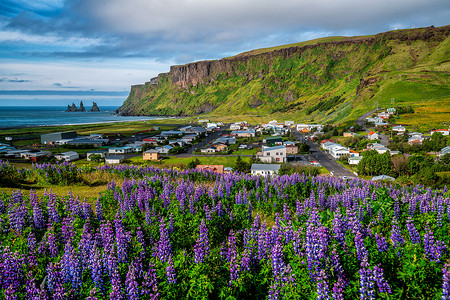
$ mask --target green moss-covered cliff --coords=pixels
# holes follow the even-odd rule
[[[132,86],[129,96],[118,111],[125,115],[185,115],[206,114],[218,116],[225,115],[265,115],[289,117],[306,120],[339,122],[356,118],[360,114],[376,106],[399,105],[428,101],[432,103],[441,101],[450,105],[450,26],[435,27],[393,31],[365,37],[336,37],[271,48],[255,50],[219,60],[197,62],[179,66],[171,66],[170,72],[161,74],[145,84]]]

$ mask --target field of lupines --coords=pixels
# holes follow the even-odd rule
[[[119,166],[106,166],[88,172],[114,173],[124,179],[122,187],[110,182],[106,191],[92,204],[71,194],[55,195],[49,190],[41,199],[33,192],[18,192],[0,197],[0,299],[206,299],[210,298],[239,299],[428,299],[450,299],[450,272],[449,255],[450,203],[448,190],[433,190],[422,187],[396,187],[356,179],[348,181],[327,177],[308,177],[297,175],[266,178],[240,174],[219,174],[194,170],[159,169],[151,167]],[[59,176],[75,179],[82,170],[72,166],[56,165],[35,165],[34,171],[50,181]]]

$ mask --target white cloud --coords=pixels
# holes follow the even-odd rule
[[[34,44],[45,44],[53,46],[62,46],[74,48],[78,48],[94,46],[100,45],[104,42],[100,39],[89,38],[79,37],[63,37],[48,35],[49,36],[43,35],[32,34],[16,31],[0,30],[0,42],[22,42]]]
[[[168,71],[171,63],[162,63],[146,60],[132,60],[117,62],[112,61],[94,62],[61,62],[57,63],[47,62],[9,62],[0,60],[1,67],[0,72],[0,77],[10,77],[14,73],[21,73],[20,80],[30,80],[30,82],[0,82],[0,90],[53,90],[58,88],[53,83],[60,83],[62,88],[73,86],[80,90],[91,90],[89,89],[112,91],[124,91],[129,90],[130,86],[134,84],[143,83],[159,73]]]

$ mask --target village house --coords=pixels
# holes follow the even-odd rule
[[[160,134],[161,137],[165,137],[167,138],[173,136],[179,136],[183,135],[183,132],[178,130],[170,130],[168,131],[162,131]]]
[[[395,181],[395,178],[387,175],[377,175],[379,176],[375,176],[370,180],[373,181]]]
[[[447,147],[442,148],[440,151],[438,156],[440,157],[440,158],[449,153],[450,153],[450,146],[445,146]]]
[[[423,141],[423,137],[413,136],[409,138],[407,143],[411,146],[416,145],[422,145]]]
[[[392,131],[398,132],[396,133],[398,134],[403,134],[406,130],[406,128],[404,126],[400,125],[396,126],[395,125],[392,129]]]
[[[41,137],[41,144],[53,144],[55,141],[67,139],[73,139],[77,137],[77,133],[74,131],[70,131],[68,132],[59,132],[46,134],[42,134]]]
[[[348,131],[347,131],[343,133],[343,137],[354,137],[354,135],[355,133]]]
[[[278,174],[279,170],[281,166],[280,164],[252,164],[251,169],[251,174],[254,176],[260,175],[263,176],[269,176]]]
[[[268,137],[263,141],[266,145],[270,146],[277,145],[281,145],[283,144],[282,139],[282,137]]]
[[[321,148],[324,149],[325,149],[325,144],[328,143],[334,143],[334,140],[332,139],[325,139],[321,141],[320,144]]]
[[[230,125],[230,130],[234,131],[242,129],[240,128],[242,127],[238,124],[235,123]]]
[[[386,112],[387,110],[387,114],[388,113],[391,115],[396,113],[396,108],[387,108]]]
[[[432,134],[436,133],[440,133],[444,136],[448,136],[449,134],[449,130],[447,129],[438,129],[436,130],[431,130],[430,133]]]
[[[220,152],[228,150],[228,146],[222,143],[216,143],[218,144],[213,144],[213,147],[215,147],[217,152]]]
[[[379,117],[385,120],[388,119],[389,119],[390,115],[389,113],[385,112],[380,112],[382,113],[378,113],[378,117]]]
[[[237,137],[255,137],[255,133],[256,134],[254,129],[249,129],[251,130],[236,131],[232,131],[231,134]]]
[[[173,147],[168,145],[166,145],[164,146],[155,148],[155,150],[156,150],[161,154],[168,154],[169,152],[169,151],[173,149]]]
[[[286,154],[290,155],[294,155],[298,154],[298,147],[295,145],[285,145],[286,149]]]
[[[374,133],[373,131],[369,133],[367,137],[368,137],[369,140],[375,140],[379,139],[379,134],[375,132]]]
[[[24,152],[20,154],[20,157],[34,162],[40,161],[40,160],[51,157],[52,155],[51,151],[41,151],[37,152]]]
[[[207,132],[208,131],[205,128],[201,127],[196,126],[198,127],[193,127],[189,128],[184,131],[186,135],[187,134],[192,134],[197,136]]]
[[[351,149],[349,150],[350,154],[349,152],[350,157],[359,157],[360,155],[360,153],[354,150]]]
[[[109,148],[109,154],[122,154],[131,153],[133,149],[133,148],[128,146],[124,146],[122,147],[115,147]]]
[[[199,151],[202,153],[214,153],[218,150],[214,147],[210,146],[209,147],[203,148]]]
[[[79,159],[79,155],[77,152],[73,151],[66,151],[68,152],[59,153],[55,155],[55,158],[59,161],[64,161],[69,162],[74,161],[78,159]]]
[[[328,147],[328,151],[331,156],[336,159],[338,159],[343,156],[348,155],[349,155],[350,152],[349,149],[339,144],[336,144]]]
[[[261,159],[261,161],[269,163],[273,162],[277,162],[282,163],[286,162],[286,158],[287,154],[286,150],[286,146],[282,145],[280,146],[269,147],[267,146],[262,146],[262,150],[259,154],[261,155],[257,156]]]
[[[224,166],[222,165],[198,165],[197,164],[196,169],[201,170],[209,171],[214,172],[221,174],[224,173]]]
[[[119,164],[124,161],[124,156],[122,155],[113,155],[105,158],[105,164]]]
[[[106,150],[92,150],[94,151],[90,151],[86,153],[87,157],[87,161],[91,161],[91,156],[96,155],[100,155],[100,158],[103,159],[107,156],[108,151]]]
[[[131,143],[124,146],[130,147],[132,148],[131,152],[140,152],[142,151],[142,147],[144,143],[145,142],[134,142],[136,143]]]
[[[145,143],[153,145],[157,145],[158,144],[157,137],[152,137],[148,138],[144,138],[143,141]]]
[[[363,158],[362,156],[352,156],[354,157],[349,157],[348,160],[349,165],[358,165],[359,163]]]
[[[143,154],[143,160],[155,160],[155,161],[160,159],[160,153],[155,149],[149,149],[151,150],[144,151]]]

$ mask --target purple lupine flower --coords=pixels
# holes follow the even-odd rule
[[[342,278],[340,277],[339,276],[336,282],[333,287],[333,289],[332,296],[334,300],[344,300],[344,294],[343,296],[344,290],[344,283]]]
[[[245,249],[242,256],[241,261],[241,271],[250,271],[251,255],[251,250],[249,249]]]
[[[208,229],[206,225],[204,220],[202,219],[200,226],[200,235],[194,247],[195,263],[202,263],[209,255],[209,244]]]
[[[64,285],[60,282],[58,282],[55,287],[54,291],[52,294],[54,300],[63,300],[67,299],[66,292]]]
[[[336,248],[335,247],[331,253],[331,260],[334,272],[336,273],[336,276],[342,280],[344,284],[347,284],[347,279],[343,268],[340,262],[339,255],[337,252]]]
[[[148,269],[148,270],[145,274],[142,286],[141,294],[143,295],[145,299],[148,299],[155,300],[159,298],[158,285],[156,271],[153,264],[151,263],[150,262]]]
[[[38,229],[44,229],[45,225],[45,219],[41,208],[39,204],[37,202],[36,204],[33,208],[33,216],[34,226]]]
[[[442,281],[443,279],[442,290],[442,299],[445,300],[449,300],[450,298],[450,264],[448,263],[446,263],[442,269],[442,275],[443,273]]]
[[[55,264],[51,262],[48,265],[46,270],[47,274],[47,287],[50,293],[52,293],[55,291],[57,284],[61,284],[63,280],[61,271],[58,263]]]
[[[146,245],[144,235],[141,229],[141,227],[138,227],[136,231],[136,236],[139,243],[141,244],[143,253],[145,254],[146,249]]]
[[[377,232],[375,235],[377,246],[379,252],[387,252],[389,248],[388,244],[387,243],[386,238],[381,235],[380,234],[379,236]]]
[[[122,288],[122,283],[121,285],[120,277],[116,268],[113,270],[113,274],[111,277],[111,286],[110,299],[115,299],[120,300],[124,299]]]
[[[53,226],[51,224],[48,229],[47,231],[48,235],[47,241],[48,247],[49,252],[51,257],[57,257],[59,253],[58,248],[58,241],[55,234]]]
[[[441,257],[444,253],[446,251],[446,247],[445,243],[439,240],[435,240],[433,232],[429,229],[428,224],[426,227],[426,232],[424,236],[424,244],[425,254],[427,258],[431,261],[441,262],[440,261]]]
[[[175,269],[173,263],[171,255],[168,259],[168,265],[166,269],[167,280],[169,284],[175,284],[176,282],[176,278]]]
[[[127,274],[125,283],[126,287],[127,298],[131,300],[135,300],[139,299],[139,293],[138,284],[136,280],[134,264],[132,263],[131,263]]]
[[[336,213],[335,216],[335,218],[333,220],[333,229],[334,237],[341,245],[345,247],[345,231],[344,224],[342,220],[342,216],[340,213]]]
[[[391,238],[393,245],[394,250],[396,248],[398,249],[397,254],[400,258],[401,255],[400,250],[404,242],[404,238],[402,236],[399,228],[397,224],[393,224],[392,227]]]
[[[366,257],[368,256],[368,252],[365,246],[363,237],[361,233],[359,232],[357,232],[355,236],[355,244],[358,260],[361,261]]]
[[[97,220],[100,222],[104,220],[103,212],[103,208],[101,202],[100,203],[100,198],[97,198],[97,200],[95,204],[95,208],[97,217]]]
[[[22,203],[17,206],[13,207],[10,207],[8,210],[9,220],[11,229],[16,232],[16,234],[22,233],[22,231],[27,227],[28,212],[26,207],[24,203]]]
[[[285,220],[287,222],[291,220],[290,212],[289,211],[289,207],[287,203],[284,203],[283,210],[284,221]]]
[[[38,288],[36,286],[35,279],[32,272],[31,271],[27,273],[26,290],[26,298],[29,299],[36,300],[40,300],[40,292]]]
[[[390,286],[387,282],[384,277],[384,273],[382,268],[378,266],[375,266],[373,272],[373,274],[375,281],[376,282],[380,293],[387,293],[391,294],[391,290]]]
[[[30,252],[34,252],[36,249],[36,244],[37,244],[35,236],[33,232],[34,231],[31,231],[28,236],[27,239],[27,243],[29,251]]]
[[[101,258],[99,250],[96,246],[93,250],[93,255],[91,259],[90,260],[90,265],[92,280],[96,288],[98,288],[101,292],[103,289],[103,267]]]
[[[119,263],[126,262],[128,259],[128,254],[129,238],[127,234],[123,225],[122,220],[121,220],[117,218],[114,220],[116,231],[116,241],[117,249],[118,261]]]
[[[174,223],[173,214],[171,213],[169,217],[169,223],[168,230],[169,234],[173,233],[174,231]]]
[[[419,244],[421,243],[421,239],[419,234],[411,218],[408,218],[406,222],[406,226],[409,232],[410,237],[413,244]]]
[[[327,281],[326,282],[327,278],[325,271],[324,270],[320,270],[320,271],[317,278],[317,299],[320,300],[331,299],[330,297],[330,293]]]
[[[233,256],[230,261],[230,277],[229,286],[231,286],[233,282],[235,282],[238,280],[239,276],[239,265],[237,261],[237,257],[235,256]]]
[[[284,257],[283,252],[283,247],[279,240],[278,238],[272,250],[272,268],[273,276],[276,282],[278,282],[286,266],[285,265],[283,257]]]
[[[10,250],[8,246],[3,249],[3,253],[0,252],[0,274],[2,280],[0,280],[1,286],[4,289],[9,289],[12,291],[17,291],[23,283],[23,278],[22,261],[17,252],[13,253]]]
[[[17,292],[13,285],[11,284],[6,288],[4,292],[5,298],[5,300],[17,300],[18,298]]]
[[[361,267],[359,271],[360,277],[360,299],[375,299],[374,294],[374,280],[372,271],[369,267],[368,261],[367,260],[367,256],[366,255],[361,263]]]
[[[157,255],[159,259],[163,262],[167,262],[169,258],[172,254],[172,250],[168,231],[165,224],[163,217],[160,222],[160,239],[157,246]]]
[[[63,223],[61,229],[63,234],[62,236],[63,242],[65,245],[68,241],[72,240],[75,235],[75,231],[73,227],[73,218],[71,217],[67,217],[63,219]]]
[[[233,230],[230,230],[229,236],[228,238],[228,242],[227,261],[230,262],[233,258],[237,257],[236,246],[236,238]]]
[[[97,296],[96,298],[97,291],[95,287],[90,290],[90,295],[85,299],[88,300],[98,300]]]

